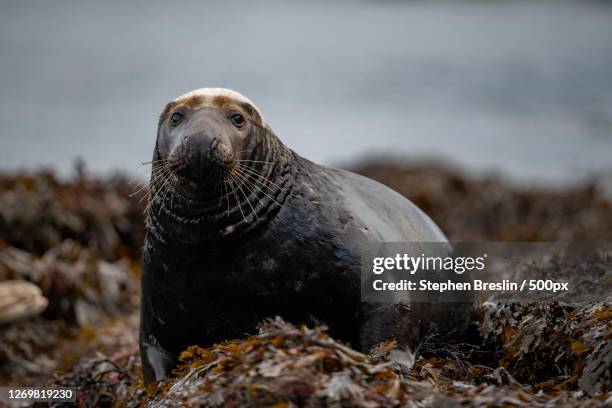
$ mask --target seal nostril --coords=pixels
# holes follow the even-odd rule
[[[219,139],[215,137],[211,141],[209,150],[211,153],[213,152],[216,150],[217,150],[219,143]]]

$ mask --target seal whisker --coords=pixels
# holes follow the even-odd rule
[[[266,188],[272,193],[276,192],[275,191],[274,189],[267,184],[261,181],[262,180],[259,179],[263,177],[261,175],[253,174],[246,172],[245,173],[243,169],[244,175],[246,177],[250,177],[252,181],[253,182],[257,183],[257,184]],[[277,185],[273,183],[279,190],[284,191],[284,189]],[[264,178],[264,180],[269,181],[269,180]]]
[[[133,185],[139,182],[144,181],[140,179],[144,177],[148,174],[150,174],[150,170],[146,169],[148,170],[143,171],[142,173],[138,174],[128,181],[129,186],[130,185]]]
[[[219,190],[218,191],[220,192],[221,183],[220,182],[223,176],[223,167],[218,167],[215,169],[215,173],[213,179],[214,177],[217,181],[215,184],[215,191]]]
[[[246,218],[244,215],[240,201],[237,196],[236,194],[236,190],[235,187],[232,191],[233,194],[239,207],[241,213],[245,222],[246,222]],[[233,181],[234,179],[232,175],[230,174],[229,173],[230,180],[230,184],[233,188]]]
[[[241,192],[245,196],[246,200],[251,207],[252,209],[250,202],[242,189],[242,185],[245,183],[238,177],[239,176],[235,174],[231,176],[233,180],[234,180],[236,184],[236,188],[235,190],[237,195],[236,199],[240,200],[240,194]],[[248,215],[248,212],[247,214],[244,215]]]
[[[237,167],[240,174],[248,184],[256,188],[264,194],[269,198],[275,200],[267,194],[266,191],[261,189],[260,187],[266,187],[271,194],[277,191],[259,179],[264,178],[264,180],[269,181],[268,179],[257,173],[251,169],[242,167]],[[280,186],[274,184],[278,189],[283,190]]]
[[[257,173],[257,175],[265,176],[262,172],[262,170],[257,169],[247,164],[239,163],[234,166],[238,169],[244,169],[249,170],[252,172]]]
[[[175,177],[172,186],[173,194],[171,194],[170,205],[170,209],[172,212],[173,208],[173,201],[175,196],[174,191],[175,191],[178,184],[179,177]]]
[[[146,184],[146,180],[142,178],[144,178],[147,174],[150,174],[150,171],[147,171],[147,172],[140,174],[137,175],[131,179],[128,183],[129,185],[135,187],[139,187],[144,181]]]
[[[129,181],[128,184],[132,184],[138,180],[139,178],[151,173],[151,170],[147,169],[143,169],[141,173],[139,174],[138,174]],[[142,164],[136,168],[137,170],[145,164]],[[167,161],[168,160],[164,160],[162,161]],[[163,160],[159,160],[161,161]]]
[[[166,184],[165,182],[162,186],[162,187],[160,190],[160,195],[159,193],[160,201],[159,206],[157,214],[159,215],[160,214],[162,209],[163,209],[164,197],[166,189]]]
[[[164,165],[167,164],[168,160],[166,159],[162,159],[164,160],[159,160],[148,162],[143,162],[134,169],[139,172],[142,167],[151,165],[156,164]],[[142,169],[142,174],[146,174],[152,170],[147,168],[146,169]]]
[[[230,210],[230,206],[229,197],[227,186],[226,178],[224,176],[223,180],[223,184],[225,192],[225,195],[227,203],[227,215],[229,219]]]
[[[161,177],[170,172],[170,168],[164,168],[160,170],[156,169],[153,173],[150,184],[143,187],[150,187],[149,190],[149,195],[151,190],[154,186],[154,183],[158,181]],[[139,201],[139,205],[142,201],[146,196],[147,195],[145,195]],[[138,193],[137,191],[134,195]],[[143,189],[141,187],[141,189],[139,191]]]
[[[163,173],[158,177],[161,177],[161,180],[159,181],[162,185],[160,186],[158,190],[157,188],[155,193],[150,199],[147,206],[147,210],[149,209],[148,208],[152,203],[160,194],[162,191],[165,184],[165,182],[170,174],[171,170],[169,169],[165,169]],[[159,178],[155,180],[156,181],[160,180],[159,179]],[[154,187],[154,184],[152,184],[152,187]]]
[[[237,159],[236,162],[242,162],[257,163],[272,164],[276,164],[272,162],[271,162],[255,160]]]
[[[160,166],[153,169],[151,173],[152,173],[151,180],[153,180],[157,177],[164,172],[169,169],[169,166],[167,165],[160,165]]]
[[[230,192],[231,195],[238,187],[238,185],[237,183],[235,188],[234,185],[232,182],[232,180],[236,180],[232,177],[232,175],[231,171],[227,173],[227,175],[226,180],[230,182],[230,184],[233,188]]]
[[[150,187],[150,185],[148,184],[144,184],[134,192],[128,195],[131,197],[132,197],[139,194],[142,191]],[[155,177],[154,175],[153,177]]]
[[[251,186],[252,190],[256,188],[256,189],[262,193],[280,207],[282,205],[281,204],[269,195],[263,190],[258,186],[254,184],[254,182],[246,178],[247,177],[249,176],[245,175],[245,182],[247,183]]]
[[[153,171],[152,177],[152,181],[153,181],[158,178],[162,175],[166,173],[170,170],[171,170],[169,165],[161,165]]]
[[[171,189],[172,183],[173,185],[174,177],[172,176],[170,176],[165,185],[165,190],[162,197],[161,198],[160,207],[160,211],[165,205],[166,199]]]
[[[138,190],[133,193],[132,193],[128,196],[132,197],[138,194],[145,189],[149,188],[150,186],[150,184],[143,184]],[[152,176],[152,180],[160,175],[157,173]]]
[[[171,181],[174,175],[172,170],[170,169],[167,170],[161,180],[161,185],[162,183],[161,190],[163,191],[167,185],[169,181]]]
[[[154,160],[142,162],[141,163],[138,167],[141,167],[145,165],[149,165],[151,164],[164,162],[168,162],[168,159],[156,159],[158,160]]]
[[[129,194],[129,197],[133,197],[137,195],[142,191],[148,188],[149,186],[148,184],[144,184],[134,192]]]
[[[166,200],[168,194],[172,188],[172,186],[176,177],[172,174],[171,174],[168,181],[166,182],[166,186],[165,191],[160,204],[160,212],[163,207]]]
[[[164,159],[165,160],[158,160],[154,162],[144,162],[139,165],[134,169],[137,171],[141,171],[140,175],[144,175],[151,172],[151,169],[148,168],[140,170],[142,167],[154,164],[165,165],[167,164],[168,160]],[[132,181],[138,178],[138,176],[134,178],[133,177]]]
[[[251,203],[248,196],[242,189],[242,188],[241,184],[239,184],[238,184],[240,192],[244,195],[247,202],[251,208],[252,211],[256,218],[259,219],[259,217],[256,212],[255,209]],[[244,181],[242,181],[242,184],[245,184]],[[242,179],[243,180],[245,180],[243,176]]]
[[[267,178],[262,174],[256,170],[248,166],[238,164],[236,167],[238,170],[246,172],[256,177],[260,177],[261,178],[267,182],[275,186],[284,192],[285,190],[284,188],[278,185],[271,180]],[[269,188],[272,190],[268,185],[264,183],[259,180],[256,180],[259,182],[263,185]]]

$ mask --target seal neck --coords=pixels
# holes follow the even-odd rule
[[[211,192],[199,196],[187,195],[174,187],[165,193],[162,182],[153,178],[150,184],[151,197],[146,224],[148,235],[153,239],[166,246],[198,245],[231,241],[251,233],[271,220],[284,204],[291,190],[295,176],[297,155],[283,144],[268,128],[265,137],[254,148],[248,160],[239,161],[226,178],[225,182],[220,181],[217,187]]]

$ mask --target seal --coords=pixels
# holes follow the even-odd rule
[[[257,107],[243,95],[224,88],[204,88],[187,93],[168,103],[160,116],[153,158],[143,260],[140,341],[144,378],[147,383],[167,376],[176,364],[179,353],[190,345],[197,344],[203,346],[242,336],[265,318],[278,315],[295,324],[326,322],[332,335],[365,351],[378,342],[393,337],[412,348],[432,326],[449,334],[464,329],[466,322],[466,312],[452,305],[408,305],[401,303],[361,303],[360,249],[367,242],[446,242],[445,236],[429,217],[403,196],[381,184],[351,172],[316,164],[298,155],[279,140]]]

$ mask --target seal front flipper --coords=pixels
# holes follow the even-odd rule
[[[143,374],[145,383],[148,384],[154,381],[160,380],[168,376],[177,363],[177,360],[175,356],[163,349],[152,335],[150,335],[145,339],[141,339],[140,350],[143,367]]]

